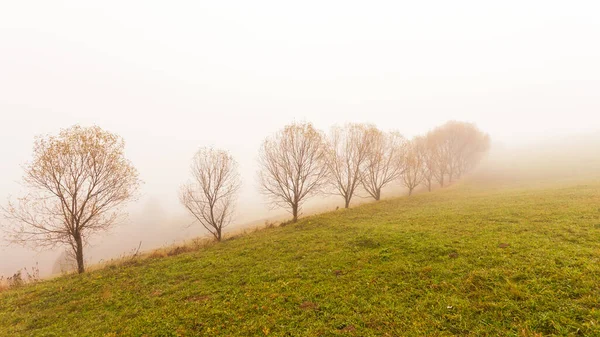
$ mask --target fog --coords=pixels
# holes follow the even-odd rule
[[[92,263],[122,254],[142,243],[142,249],[150,249],[203,234],[180,205],[177,196],[178,187],[187,179],[191,157],[200,146],[213,146],[229,150],[239,163],[243,183],[233,228],[286,215],[282,210],[270,210],[256,188],[256,157],[261,141],[291,121],[311,121],[320,129],[348,122],[370,122],[385,130],[396,129],[411,138],[451,119],[472,122],[491,136],[498,157],[511,166],[517,158],[507,154],[552,149],[557,140],[584,137],[560,153],[570,153],[584,146],[592,155],[599,147],[586,145],[585,138],[600,129],[600,44],[600,4],[593,1],[537,1],[480,2],[476,1],[379,2],[329,1],[306,1],[293,4],[278,1],[118,2],[84,3],[80,1],[4,1],[0,9],[0,203],[24,192],[19,183],[36,135],[52,133],[75,124],[96,125],[124,137],[127,156],[139,170],[143,183],[139,199],[129,206],[129,219],[101,237],[96,237],[87,251],[87,260]],[[0,276],[39,263],[42,274],[48,274],[61,249],[40,252],[11,246],[0,247]],[[305,211],[333,208],[342,198],[312,203]]]

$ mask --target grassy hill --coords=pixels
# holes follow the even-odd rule
[[[583,184],[541,185],[534,188],[493,187],[467,183],[431,193],[381,202],[306,218],[293,225],[268,229],[241,236],[199,250],[165,258],[148,258],[91,272],[82,276],[68,276],[0,293],[0,336],[384,336],[483,336],[600,335],[600,180]]]

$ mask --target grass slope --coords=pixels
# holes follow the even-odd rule
[[[129,265],[111,267],[81,276],[68,276],[0,294],[0,336],[314,336],[425,336],[467,335],[474,336],[600,335],[600,182],[586,185],[529,189],[486,189],[465,185],[427,194],[376,203],[307,218],[297,224],[255,232],[198,251],[165,258],[141,260]]]

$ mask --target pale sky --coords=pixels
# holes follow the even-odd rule
[[[369,122],[413,136],[452,119],[474,122],[497,142],[512,145],[535,142],[562,135],[600,130],[600,3],[592,1],[310,1],[25,1],[1,1],[0,5],[0,203],[19,192],[20,165],[30,158],[34,135],[56,132],[74,124],[97,125],[125,137],[128,156],[139,169],[145,184],[137,208],[144,209],[149,203],[180,213],[176,188],[187,179],[190,160],[198,146],[211,145],[229,150],[239,161],[244,181],[239,210],[258,214],[266,209],[256,192],[255,169],[257,150],[262,140],[292,120],[310,121],[325,130],[335,123]],[[36,258],[26,254],[15,260],[14,248],[0,248],[0,275],[31,264]],[[11,264],[1,257],[11,255]]]

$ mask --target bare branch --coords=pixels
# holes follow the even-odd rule
[[[202,148],[195,155],[191,166],[192,180],[180,188],[180,201],[202,226],[214,236],[217,241],[222,240],[222,231],[231,221],[237,196],[241,183],[236,162],[230,154],[225,151],[208,148]]]
[[[297,221],[299,212],[306,199],[321,192],[327,176],[327,168],[324,164],[325,156],[323,135],[309,123],[295,123],[285,127],[274,136],[265,140],[260,150],[258,178],[261,191],[270,201],[273,206],[289,208],[293,216],[293,221]]]
[[[140,184],[137,171],[124,156],[124,141],[120,137],[95,126],[87,128],[74,126],[63,130],[56,136],[36,137],[34,142],[33,159],[24,166],[24,185],[29,188],[30,193],[14,202],[9,200],[8,205],[2,209],[5,217],[9,222],[8,234],[11,242],[19,244],[45,248],[60,245],[66,245],[72,248],[77,259],[79,272],[84,272],[83,247],[91,235],[111,228],[122,214],[121,210],[126,202],[134,198]]]
[[[478,129],[474,124],[462,122],[450,121],[428,133],[427,137],[431,147],[435,165],[435,169],[433,174],[442,187],[444,184],[446,175],[451,183],[454,178],[459,178],[465,173],[474,168],[488,151],[490,144],[490,140],[489,136]]]
[[[376,200],[380,200],[382,188],[400,177],[403,171],[403,161],[407,143],[404,137],[399,132],[391,132],[385,133],[372,126],[369,131],[370,144],[368,154],[362,169],[361,182],[364,189]]]
[[[413,190],[424,180],[424,148],[422,138],[417,137],[408,144],[404,157],[404,169],[401,177],[401,181],[409,190],[409,196],[412,195]]]
[[[375,126],[363,124],[347,124],[342,127],[336,126],[332,127],[327,143],[326,152],[326,161],[330,175],[330,179],[329,183],[335,194],[343,196],[345,208],[348,208],[352,199],[360,185],[363,167],[365,162],[370,154],[373,135],[377,130]]]

